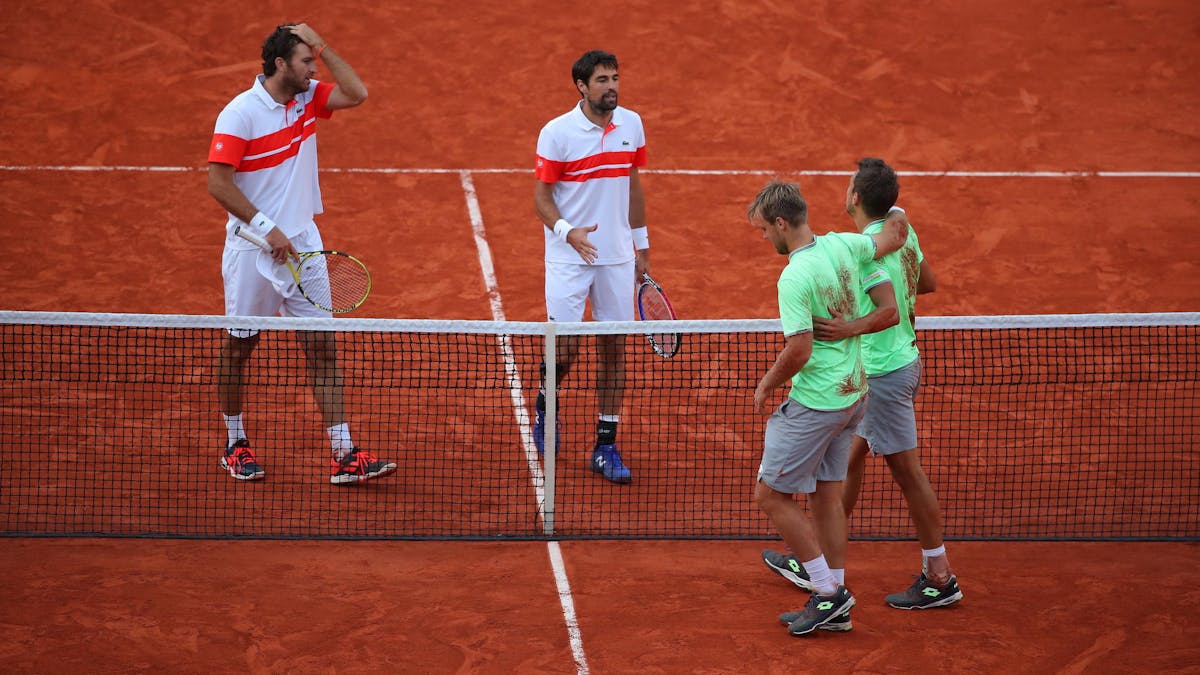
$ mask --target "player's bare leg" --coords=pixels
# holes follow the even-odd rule
[[[326,428],[346,422],[343,399],[343,378],[338,364],[336,336],[332,333],[323,331],[298,331],[300,343],[306,358],[307,367],[317,404]]]
[[[920,461],[919,449],[912,450],[885,456],[893,478],[902,491],[922,548],[928,550],[936,549],[944,545],[943,528],[939,504],[936,495]],[[928,575],[934,583],[943,583],[950,578],[951,572],[947,557],[943,555],[928,559]]]
[[[869,445],[863,437],[853,436],[851,442],[848,467],[842,495],[843,510],[847,518],[851,516],[861,492],[861,486],[864,478],[866,461],[869,453]]]
[[[597,335],[599,354],[599,360],[596,383],[600,401],[599,411],[601,415],[619,416],[623,400],[625,377],[625,369],[624,365],[625,349],[624,335]]]
[[[243,399],[242,395],[244,376],[249,359],[258,343],[259,334],[246,338],[239,338],[227,334],[220,350],[217,372],[218,392],[218,402],[222,412],[227,415],[241,415],[243,408]]]
[[[784,613],[789,626],[789,633],[795,636],[806,635],[844,616],[855,603],[854,598],[844,586],[838,583],[831,570],[829,559],[823,554],[822,543],[826,534],[833,535],[841,521],[843,538],[845,518],[841,506],[841,482],[818,482],[817,491],[808,497],[815,518],[827,518],[828,522],[811,523],[802,506],[789,494],[778,492],[760,480],[755,487],[755,501],[776,527],[784,541],[802,564],[806,575],[812,582],[815,591],[802,611]],[[828,552],[844,565],[845,544],[841,543],[839,551]],[[828,533],[821,533],[822,528],[829,529]]]
[[[259,338],[258,334],[244,338],[236,337],[227,333],[221,346],[217,367],[218,404],[222,412],[229,439],[220,458],[220,466],[236,479],[244,481],[260,480],[265,474],[246,435],[242,420],[243,400],[243,386],[246,367]]]
[[[963,599],[963,594],[953,573],[945,550],[940,510],[936,496],[920,462],[918,449],[885,456],[893,477],[902,490],[923,550],[923,572],[906,591],[888,595],[886,601],[890,606],[904,610],[938,608],[952,605]]]
[[[818,481],[815,492],[808,498],[820,546],[831,569],[846,569],[846,556],[848,545],[848,521],[843,506],[843,492],[844,486],[842,481]]]

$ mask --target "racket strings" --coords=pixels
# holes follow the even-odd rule
[[[648,283],[640,287],[638,300],[640,313],[643,320],[674,320],[676,316],[671,305],[663,293],[652,284]],[[679,348],[680,336],[672,333],[652,334],[647,336],[656,352],[667,358],[673,356]]]
[[[670,306],[665,297],[651,286],[646,286],[641,293],[641,303],[642,313],[645,320],[670,320],[675,318]]]
[[[352,310],[361,304],[370,290],[370,277],[365,267],[358,261],[350,256],[334,252],[323,252],[307,257],[303,262],[299,271],[301,291],[316,305],[333,312],[344,312]]]

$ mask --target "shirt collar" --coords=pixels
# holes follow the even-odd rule
[[[599,129],[603,130],[602,128],[590,121],[581,109],[585,102],[581,99],[579,103],[575,105],[571,113],[573,119],[580,129],[585,131]],[[616,127],[621,126],[623,119],[623,109],[619,106],[613,110],[613,116],[610,122],[611,127]]]
[[[256,96],[260,98],[268,108],[286,107],[286,105],[278,103],[265,88],[265,81],[266,77],[263,73],[256,76],[252,90]]]
[[[810,243],[794,249],[788,253],[788,257],[789,263],[793,257],[797,254],[815,247],[817,242],[817,238],[815,235],[813,239]]]

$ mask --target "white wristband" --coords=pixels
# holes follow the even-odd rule
[[[634,248],[637,250],[644,250],[649,248],[648,234],[648,230],[645,226],[637,228],[633,228],[631,232],[634,244]]]
[[[564,219],[560,218],[555,223],[553,227],[554,232],[559,241],[566,241],[567,235],[574,227],[569,222]]]
[[[903,208],[894,205],[889,209],[889,213],[896,212],[902,213],[902,214],[906,212]]]
[[[254,232],[264,236],[276,227],[276,224],[268,217],[260,211],[255,214],[248,223]]]

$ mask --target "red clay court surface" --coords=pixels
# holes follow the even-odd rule
[[[5,127],[0,136],[0,242],[12,262],[0,269],[6,309],[213,314],[222,310],[219,269],[221,210],[205,192],[204,161],[215,115],[257,73],[257,47],[276,22],[306,19],[361,73],[372,94],[364,108],[338,113],[320,128],[322,166],[328,169],[470,169],[507,319],[542,321],[541,239],[532,205],[532,160],[538,128],[573,103],[568,66],[585,48],[604,47],[622,57],[622,101],[646,119],[651,169],[724,172],[645,174],[654,266],[681,312],[691,318],[763,318],[774,313],[773,283],[782,262],[743,220],[744,206],[768,176],[738,172],[763,170],[800,179],[816,230],[850,226],[841,209],[846,177],[797,175],[802,170],[850,171],[859,156],[882,155],[902,171],[957,171],[968,175],[902,177],[902,196],[939,278],[939,291],[919,303],[924,315],[1197,311],[1200,122],[1187,112],[1200,106],[1200,12],[1186,2],[951,3],[939,0],[898,5],[872,3],[621,3],[567,12],[543,3],[426,3],[412,9],[353,3],[232,8],[211,3],[15,3],[0,30]],[[71,540],[8,539],[0,550],[0,669],[12,672],[577,672],[545,543]],[[773,617],[805,600],[757,560],[763,542],[569,542],[561,545],[590,672],[1200,672],[1200,549],[1196,543],[950,543],[967,598],[951,611],[904,613],[885,608],[881,597],[906,585],[918,556],[914,542],[851,544],[850,583],[860,600],[853,633],[791,640]],[[332,246],[362,253],[378,279],[362,317],[492,319],[459,173],[326,173],[322,231]],[[62,166],[128,167],[119,171],[61,171]],[[1106,171],[1157,173],[1141,177],[1096,176]],[[1046,172],[997,178],[984,172]]]

